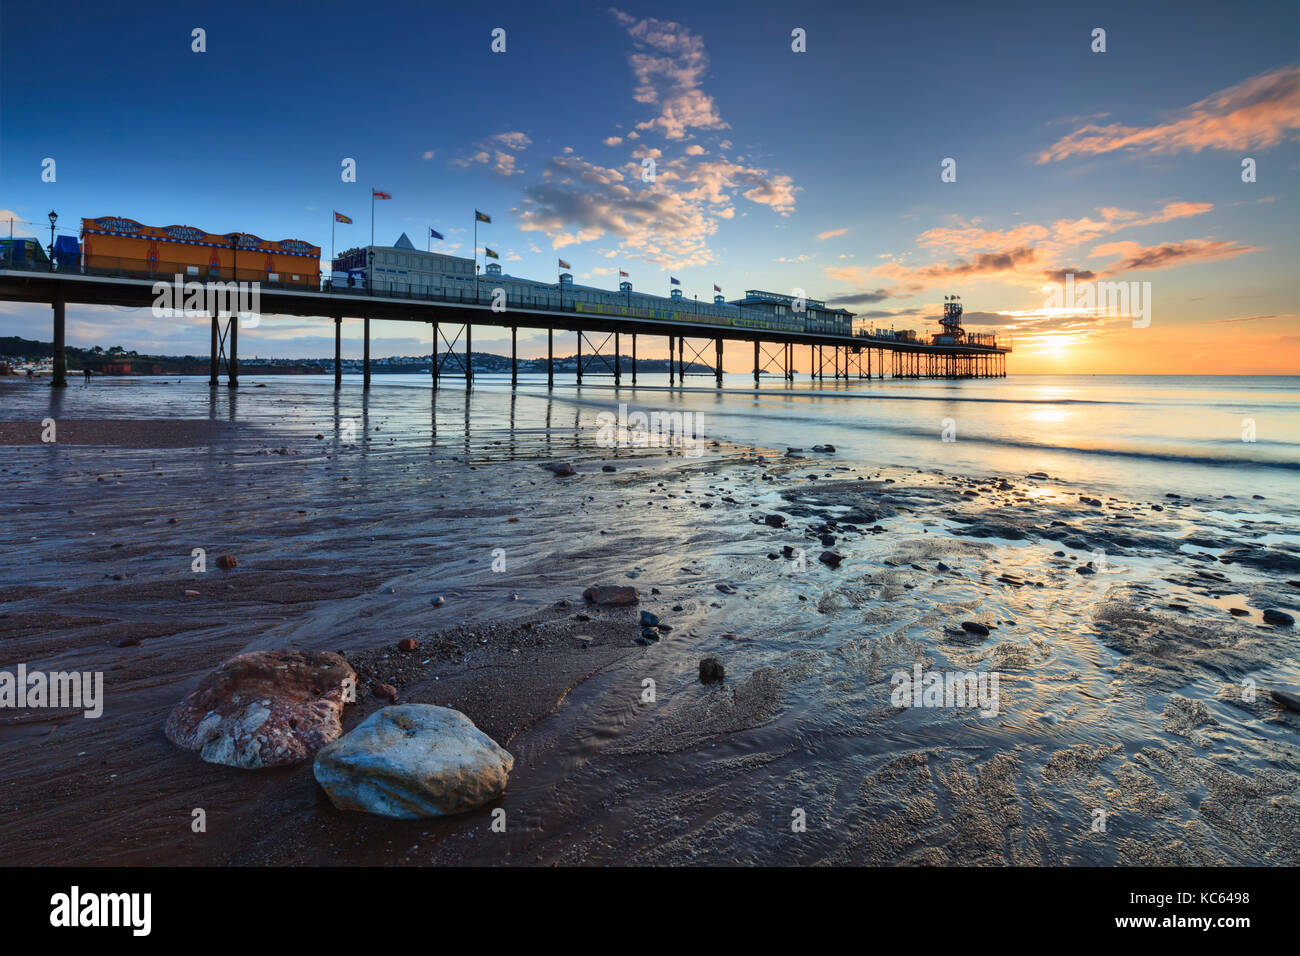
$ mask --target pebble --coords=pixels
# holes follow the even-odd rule
[[[715,657],[706,657],[699,662],[699,678],[702,683],[712,683],[722,681],[725,675],[725,669],[722,663]]]

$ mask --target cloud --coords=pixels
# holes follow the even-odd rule
[[[668,140],[682,140],[691,129],[716,130],[730,128],[719,116],[713,99],[700,89],[700,82],[708,67],[708,59],[702,39],[675,22],[647,18],[640,20],[612,7],[611,12],[634,40],[636,49],[628,58],[636,83],[634,98],[637,102],[659,107],[659,116],[636,125],[637,130],[660,130]]]
[[[1049,270],[1043,274],[1047,281],[1062,283],[1066,281],[1067,276],[1073,276],[1074,280],[1079,282],[1091,280],[1096,277],[1096,273],[1090,270],[1079,269],[1074,267],[1065,267],[1065,268]]]
[[[889,311],[891,310],[873,310],[857,314],[856,318],[869,319],[874,319],[893,318],[916,315],[922,313],[922,309],[918,307]],[[835,299],[831,299],[828,304],[841,304],[841,300]],[[855,299],[858,297],[845,297]]]
[[[1197,153],[1205,149],[1239,150],[1275,146],[1300,126],[1300,65],[1292,65],[1253,77],[1182,109],[1168,122],[1147,126],[1128,126],[1116,123],[1105,125],[1088,124],[1067,135],[1039,154],[1035,162],[1042,164],[1075,156],[1092,156],[1121,150],[1142,154],[1168,154],[1186,151]]]
[[[622,137],[618,136],[608,136],[603,142],[605,146],[610,147],[620,145],[624,141]]]
[[[615,9],[614,15],[637,44],[631,59],[636,101],[659,107],[658,118],[636,125],[640,130],[661,132],[667,142],[661,147],[638,143],[628,161],[607,167],[567,151],[551,159],[538,181],[524,190],[517,210],[521,229],[545,233],[554,249],[613,236],[621,253],[673,269],[715,262],[708,244],[721,221],[735,218],[737,203],[742,199],[784,216],[794,212],[798,189],[791,176],[716,155],[696,143],[677,145],[672,141],[687,138],[687,130],[728,128],[718,117],[712,101],[697,88],[708,62],[701,39],[677,24],[655,20],[638,20]],[[632,131],[624,139],[636,139]]]
[[[474,144],[474,152],[451,161],[451,165],[457,168],[468,168],[474,165],[488,165],[494,173],[506,177],[522,174],[522,170],[517,168],[516,153],[522,152],[532,141],[525,133],[516,131],[496,134]],[[427,153],[425,158],[431,158],[432,153]]]
[[[12,235],[16,237],[30,237],[36,234],[24,228],[26,224],[23,217],[15,211],[3,208],[0,212],[0,224],[5,230],[4,235],[6,239],[9,234],[10,223],[12,220]]]
[[[872,304],[894,297],[894,290],[883,288],[879,288],[873,291],[867,291],[837,296],[827,300],[828,304],[838,306]]]
[[[847,233],[847,228],[839,228],[841,229],[827,231],[820,233],[815,237],[819,240],[825,240],[843,235]]]
[[[1146,247],[1134,242],[1118,242],[1101,245],[1093,252],[1093,256],[1120,255],[1122,260],[1108,268],[1103,275],[1113,276],[1130,271],[1170,268],[1190,262],[1204,262],[1220,260],[1251,252],[1257,251],[1256,247],[1240,245],[1234,241],[1218,241],[1204,239]]]
[[[525,149],[532,141],[524,132],[503,132],[490,137],[490,140],[510,149],[518,151]]]

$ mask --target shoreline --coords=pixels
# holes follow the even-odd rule
[[[395,435],[406,398],[398,391],[369,411],[354,443],[340,440],[329,395],[300,397],[292,428],[255,403],[214,431],[206,418],[186,445],[155,445],[176,420],[122,432],[109,461],[100,446],[15,447],[4,476],[20,509],[3,534],[6,551],[26,558],[0,578],[0,665],[104,671],[106,715],[0,711],[6,766],[0,800],[43,848],[11,862],[112,864],[1043,863],[1298,862],[1289,837],[1300,817],[1300,717],[1269,700],[1267,688],[1300,682],[1295,630],[1265,625],[1262,610],[1300,604],[1300,550],[1276,543],[1281,524],[1236,518],[1254,501],[1124,499],[1054,479],[958,476],[718,444],[698,459],[595,448],[568,414],[533,423],[494,417],[477,434]],[[506,794],[507,834],[490,832],[487,808],[447,820],[402,823],[334,811],[306,765],[254,772],[209,765],[163,738],[167,712],[208,671],[241,650],[283,648],[344,651],[363,684],[393,683],[401,700],[456,707],[517,758]],[[1002,675],[1000,717],[890,706],[890,676],[920,661],[928,670],[992,670]],[[634,609],[585,608],[581,591],[592,584],[632,584],[643,596]],[[674,629],[651,648],[634,644],[638,608],[658,613]],[[694,669],[709,654],[727,664],[722,685],[699,685]],[[346,732],[382,703],[366,692],[343,712]],[[1112,840],[1098,838],[1087,825],[1096,805],[1113,810]],[[803,840],[790,840],[789,810],[799,806],[811,819]],[[1262,691],[1248,704],[1230,689],[1250,676]],[[1100,550],[1110,561],[1101,574],[1077,573]],[[207,810],[208,833],[189,832],[192,808]],[[190,572],[191,548],[206,548],[208,571]],[[545,463],[573,461],[577,477],[555,477]],[[806,568],[793,571],[785,547],[805,549]],[[845,556],[835,569],[817,560],[823,549]],[[505,549],[507,571],[492,572],[493,550]],[[240,559],[231,572],[212,565],[224,553]],[[987,637],[960,628],[967,619],[986,623]],[[658,688],[654,704],[641,701],[646,677]]]

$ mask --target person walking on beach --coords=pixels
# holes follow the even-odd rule
[[[83,387],[87,387],[90,383],[92,372],[88,366],[83,368],[84,383]]]

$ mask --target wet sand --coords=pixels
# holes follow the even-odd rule
[[[45,710],[0,711],[0,830],[15,864],[1063,864],[1162,863],[1294,865],[1300,857],[1300,717],[1269,699],[1268,688],[1300,686],[1296,629],[1265,625],[1261,611],[1300,604],[1300,552],[1288,542],[1294,525],[1249,501],[1178,498],[1128,500],[1051,478],[927,473],[774,448],[711,445],[700,458],[598,446],[590,410],[524,396],[427,392],[377,385],[366,398],[304,383],[245,387],[235,399],[190,381],[165,387],[106,383],[61,398],[0,384],[4,480],[12,514],[0,535],[0,667],[105,672],[105,716]],[[254,772],[209,765],[162,737],[166,714],[206,672],[240,651],[281,647],[342,651],[361,675],[361,700],[345,709],[345,731],[384,703],[369,688],[389,682],[403,700],[457,707],[514,755],[503,834],[491,830],[490,809],[436,822],[393,822],[333,810],[307,766]],[[1000,714],[892,706],[890,678],[919,662],[927,669],[999,672]],[[639,587],[639,609],[587,608],[581,591],[601,582]],[[654,611],[673,629],[651,648],[635,644],[637,609]],[[726,681],[701,686],[697,661],[711,654],[726,663]],[[33,426],[48,414],[60,424],[57,444],[31,440]],[[829,520],[841,565],[818,562]],[[579,474],[557,478],[545,464],[570,460]],[[191,571],[193,548],[206,549],[207,572]],[[206,811],[207,833],[191,832],[193,809]],[[987,637],[961,629],[963,620],[988,624]],[[806,566],[782,555],[784,546],[805,550]],[[222,554],[238,557],[233,571],[215,567]],[[1252,702],[1240,690],[1248,678],[1260,688]]]

